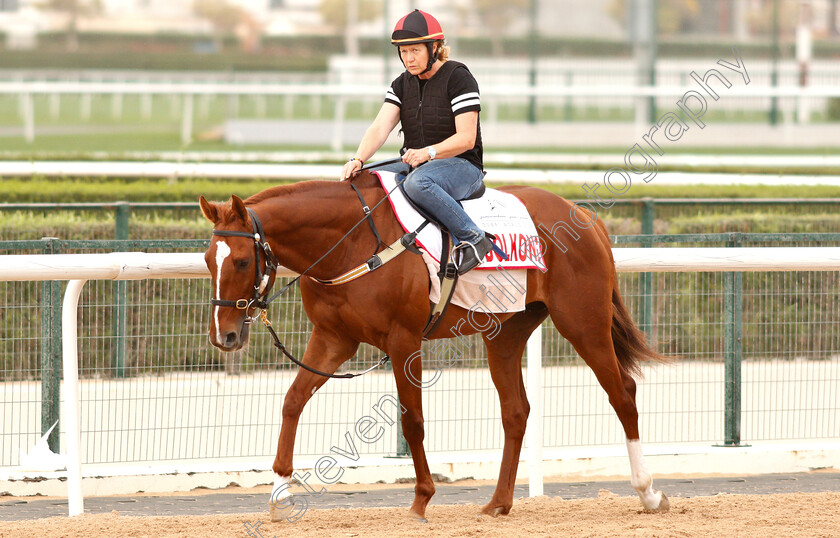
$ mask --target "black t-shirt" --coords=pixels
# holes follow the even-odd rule
[[[447,90],[452,106],[453,116],[468,112],[481,110],[478,83],[470,72],[464,68],[457,68],[452,73],[449,79]],[[402,74],[392,82],[385,95],[385,101],[400,107],[403,93]],[[419,79],[421,86],[425,83],[424,79]]]

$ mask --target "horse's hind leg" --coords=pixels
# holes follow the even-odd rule
[[[489,503],[483,507],[482,512],[491,515],[508,514],[513,504],[513,493],[519,460],[527,419],[530,409],[522,377],[521,358],[529,336],[547,316],[547,311],[542,303],[534,303],[526,310],[517,314],[502,324],[501,329],[492,339],[485,335],[484,339],[487,349],[489,366],[492,379],[499,395],[505,439],[500,473],[496,489]]]
[[[326,382],[328,378],[300,368],[285,397],[282,412],[282,421],[276,456],[272,468],[275,474],[275,482],[270,502],[270,516],[272,521],[280,521],[284,519],[295,521],[300,518],[307,507],[295,507],[295,499],[289,491],[293,468],[293,451],[298,421],[305,405],[318,389]],[[326,373],[334,373],[338,367],[354,354],[359,344],[349,339],[341,339],[332,332],[320,330],[317,326],[313,329],[302,360],[303,363]]]
[[[638,413],[635,401],[636,385],[631,375],[622,368],[616,355],[611,334],[612,312],[612,304],[606,309],[586,304],[576,303],[589,314],[588,318],[581,316],[575,319],[575,315],[583,313],[557,310],[550,310],[551,318],[557,328],[572,345],[591,369],[608,396],[610,404],[614,409],[625,431],[631,470],[631,484],[638,494],[646,511],[667,511],[669,507],[668,498],[661,492],[653,489],[651,476],[646,468],[641,447],[638,425]],[[598,316],[592,313],[607,310],[608,315]],[[588,319],[585,327],[580,324],[580,319]]]

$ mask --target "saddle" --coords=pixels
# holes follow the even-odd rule
[[[422,334],[424,340],[435,330],[453,297],[458,277],[457,266],[451,258],[453,253],[451,235],[441,223],[412,200],[403,189],[404,174],[401,180],[395,181],[396,185],[386,190],[388,194],[383,200],[376,204],[375,208],[384,201],[390,199],[390,193],[400,187],[403,201],[416,211],[417,216],[412,227],[417,226],[412,233],[404,226],[406,233],[389,245],[385,245],[372,219],[372,209],[367,205],[361,192],[353,183],[349,182],[359,199],[364,216],[357,225],[366,220],[377,240],[377,246],[372,256],[363,263],[334,278],[325,280],[310,276],[310,278],[324,285],[341,285],[361,277],[370,272],[376,270],[406,251],[422,255],[418,241],[418,236],[428,224],[433,223],[441,230],[441,253],[439,257],[441,261],[437,275],[440,282],[440,298],[436,304],[430,302],[430,314]],[[486,231],[485,236],[491,240],[492,249],[497,260],[509,260],[508,255],[496,244],[497,236]],[[486,194],[486,188],[483,183],[480,188],[466,200],[476,200]]]
[[[448,229],[435,217],[427,212],[409,196],[404,187],[404,182],[400,179],[397,183],[406,200],[424,219],[423,224],[414,232],[405,234],[402,239],[402,243],[407,249],[416,254],[421,254],[416,242],[416,236],[422,228],[431,223],[440,229],[442,242],[440,270],[437,274],[440,282],[440,301],[436,304],[431,304],[429,317],[422,335],[424,339],[437,328],[451,301],[459,276],[457,266],[452,256],[453,251],[451,247],[454,242]],[[480,188],[463,200],[472,200],[480,198],[486,193],[486,186],[482,181]],[[500,256],[507,257],[494,243],[493,248]],[[487,237],[492,241],[496,238],[492,234],[485,232]]]

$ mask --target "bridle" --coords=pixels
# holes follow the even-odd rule
[[[246,311],[246,325],[256,320],[257,315],[248,316],[247,312],[253,307],[261,311],[265,311],[269,302],[267,297],[279,266],[279,262],[274,255],[265,237],[262,224],[256,213],[250,208],[246,208],[252,222],[253,233],[239,231],[219,230],[214,229],[212,233],[216,236],[231,237],[244,237],[252,239],[254,243],[255,261],[255,274],[252,297],[233,300],[228,300],[212,298],[210,302],[213,306],[232,307]],[[261,266],[265,265],[265,273]]]
[[[226,237],[243,237],[252,239],[254,243],[255,263],[255,273],[252,297],[233,300],[211,298],[211,306],[230,307],[245,311],[245,324],[251,324],[259,317],[274,339],[274,345],[288,358],[300,367],[318,375],[331,378],[354,378],[369,372],[388,362],[389,357],[386,353],[377,363],[366,370],[359,373],[331,374],[323,372],[306,365],[289,353],[285,346],[280,340],[268,318],[267,308],[271,302],[287,291],[314,267],[331,253],[362,223],[367,220],[381,245],[381,240],[371,216],[372,212],[387,199],[390,195],[406,179],[404,179],[370,209],[358,189],[351,183],[362,203],[365,216],[361,219],[324,254],[272,296],[267,297],[276,278],[276,272],[280,264],[268,244],[261,221],[253,209],[246,208],[252,222],[252,232],[221,230],[214,229],[211,235]],[[362,169],[371,168],[399,161],[399,158],[370,164]],[[252,307],[258,310],[253,316],[247,314]]]

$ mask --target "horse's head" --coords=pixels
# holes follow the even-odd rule
[[[211,275],[213,294],[211,301],[213,306],[209,332],[210,343],[224,351],[237,351],[248,341],[249,326],[274,280],[276,262],[268,247],[256,214],[250,211],[239,197],[232,196],[230,204],[210,203],[202,195],[199,200],[202,212],[207,219],[214,224],[213,237],[204,258]]]

